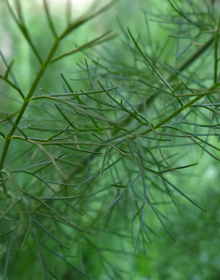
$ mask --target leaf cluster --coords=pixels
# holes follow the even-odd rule
[[[88,278],[83,260],[87,259],[81,248],[86,244],[96,251],[107,275],[112,279],[123,279],[120,272],[106,257],[97,240],[104,231],[114,235],[117,228],[117,237],[128,238],[127,248],[132,245],[135,253],[141,240],[145,251],[145,242],[152,243],[152,235],[157,235],[153,229],[155,222],[145,217],[154,215],[171,238],[176,239],[168,228],[164,208],[173,206],[180,207],[188,201],[194,206],[206,212],[195,200],[178,185],[178,179],[182,176],[192,176],[193,172],[187,175],[187,170],[193,170],[200,160],[199,150],[219,161],[219,105],[219,38],[220,24],[212,4],[207,6],[204,0],[202,6],[190,0],[182,7],[178,1],[167,1],[171,8],[169,14],[161,15],[143,11],[147,34],[136,34],[129,28],[125,29],[119,21],[119,25],[124,36],[121,42],[125,55],[123,61],[115,55],[108,41],[116,37],[108,32],[65,53],[59,53],[60,44],[77,29],[111,7],[117,1],[111,1],[94,13],[93,6],[88,13],[74,22],[68,16],[66,28],[58,35],[46,0],[43,1],[45,14],[54,40],[45,59],[35,46],[25,21],[19,1],[16,1],[15,9],[5,0],[11,15],[38,61],[38,71],[28,92],[22,90],[13,71],[13,61],[9,64],[1,51],[6,71],[0,78],[10,89],[6,95],[9,99],[11,92],[17,92],[20,108],[14,112],[2,112],[0,135],[3,143],[0,160],[0,199],[1,239],[5,245],[2,254],[6,256],[2,274],[4,280],[9,272],[10,258],[29,255],[30,264],[38,257],[44,279],[60,279],[55,265],[49,261],[52,257],[60,260],[81,275]],[[42,77],[46,75],[46,70],[58,61],[77,52],[83,53],[86,58],[82,63],[77,64],[78,68],[69,80],[66,74],[60,73],[63,84],[63,92],[52,92],[47,88],[40,88]],[[169,26],[170,35],[164,45],[153,49],[149,20],[149,16],[163,26]],[[175,65],[162,61],[161,58],[172,44],[172,40],[176,40],[177,52]],[[123,248],[119,250],[112,249],[111,253],[128,255],[133,253]],[[132,238],[125,234],[127,225],[133,229]],[[103,54],[95,46],[105,42]],[[192,157],[187,157],[187,153],[193,153],[195,160],[191,161]],[[77,82],[83,83],[83,88],[77,88]],[[100,222],[101,218],[105,220],[104,229]],[[69,261],[68,257],[74,257],[78,261]],[[68,256],[68,249],[76,254]],[[121,226],[115,226],[116,220]],[[90,47],[90,52],[84,51]]]

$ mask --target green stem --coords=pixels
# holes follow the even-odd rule
[[[214,89],[220,85],[220,83],[212,85],[210,88],[209,88],[205,90],[202,94],[196,97],[187,103],[183,106],[178,109],[169,116],[155,126],[154,125],[154,129],[158,129],[159,128],[164,124],[166,123],[177,115],[184,110],[189,107],[197,101],[201,99],[203,97],[210,91]],[[148,133],[152,131],[150,128],[143,131],[139,134],[143,135]]]
[[[41,67],[32,85],[30,90],[21,107],[15,120],[14,124],[11,128],[7,136],[6,136],[0,159],[0,178],[2,177],[2,173],[1,172],[4,166],[4,163],[7,153],[12,137],[24,113],[37,86],[47,67],[50,63],[51,59],[59,44],[60,40],[57,40],[53,46],[50,52],[46,61]]]

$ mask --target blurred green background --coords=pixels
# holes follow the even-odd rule
[[[136,237],[132,235],[131,223],[127,224],[119,217],[112,217],[112,234],[107,235],[103,229],[102,236],[98,237],[96,249],[88,245],[82,244],[84,262],[87,262],[87,274],[93,279],[116,279],[108,274],[101,260],[103,255],[115,269],[119,269],[124,279],[150,280],[165,279],[183,280],[187,279],[198,280],[216,280],[220,279],[220,166],[219,162],[197,150],[197,156],[193,153],[187,155],[189,163],[200,161],[199,165],[193,167],[193,175],[188,176],[188,171],[183,172],[184,176],[176,177],[178,189],[182,189],[203,208],[207,210],[207,215],[187,202],[178,208],[172,205],[163,207],[167,218],[166,224],[178,242],[173,241],[168,235],[155,217],[153,211],[148,218],[156,235],[152,234],[153,245],[140,243],[138,251],[133,255],[134,241]],[[167,1],[155,0],[137,0],[133,1],[121,0],[104,13],[77,30],[73,36],[67,38],[65,46],[61,46],[58,52],[69,51],[77,46],[95,38],[112,29],[112,33],[119,33],[118,37],[98,47],[98,51],[107,56],[106,45],[114,55],[114,60],[118,62],[126,57],[126,51],[123,47],[124,36],[118,22],[126,29],[127,25],[135,34],[146,33],[144,10],[152,14],[157,13],[169,12],[170,7]],[[0,15],[1,19],[0,32],[0,48],[8,61],[15,60],[13,70],[22,89],[27,92],[32,82],[33,75],[37,73],[39,66],[28,45],[23,38],[8,12],[5,2],[1,0],[0,5]],[[31,1],[21,0],[25,21],[29,27],[34,43],[44,57],[53,39],[50,34],[43,9],[42,1],[38,0]],[[62,81],[59,75],[60,71],[70,78],[77,78],[79,69],[76,63],[84,63],[85,56],[83,52],[70,56],[50,66],[39,86],[54,92],[63,92]],[[160,47],[167,39],[167,35],[171,35],[168,26],[166,31],[162,23],[155,23],[149,14],[148,19],[152,36],[151,46],[146,42],[146,49]],[[66,1],[52,1],[48,1],[53,21],[59,31],[66,25]],[[13,111],[19,107],[19,97],[14,93],[10,93],[11,100],[4,95],[8,88],[1,80],[0,85],[0,111]],[[72,0],[72,18],[77,18],[91,5],[92,1],[86,0]],[[163,55],[160,60],[172,61],[176,55],[176,41],[171,39],[169,46],[169,52]],[[13,272],[13,265],[20,274],[11,279],[29,279],[22,276],[26,268],[23,264],[18,270],[23,252],[15,264],[10,264],[11,276]],[[62,262],[57,262],[63,274],[62,280],[81,279],[65,267]],[[43,279],[38,272],[39,264],[29,263],[26,256],[26,266],[32,266],[33,274],[32,279]],[[114,222],[122,229],[122,237],[119,232],[114,232]],[[84,86],[82,81],[74,84],[75,90]],[[1,60],[0,65],[0,73],[4,74],[5,66]],[[124,245],[128,255],[118,253]],[[97,248],[112,248],[117,252],[105,251]],[[4,266],[4,260],[1,256],[0,265]],[[99,1],[98,5],[103,5],[105,1]],[[0,242],[0,254],[3,247]],[[147,257],[143,254],[144,250]],[[89,49],[86,53],[90,53]]]

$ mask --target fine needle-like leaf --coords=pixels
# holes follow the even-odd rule
[[[88,179],[77,186],[74,190],[74,191],[81,187],[85,184],[89,182],[94,179],[100,175],[101,171],[92,176]],[[121,157],[120,157],[112,163],[106,167],[104,168],[103,172],[109,169],[122,159],[124,156],[123,154]]]
[[[116,203],[125,192],[130,188],[141,175],[140,173],[127,187],[127,188],[123,190],[120,194],[113,202],[108,208],[102,217],[103,220],[107,214]]]
[[[5,57],[4,56],[1,50],[0,49],[0,54],[4,63],[8,70],[8,71],[10,74],[14,82],[14,85],[18,88],[20,89],[19,85],[13,72],[11,68],[12,67],[12,62],[9,66],[8,64]],[[11,64],[11,67],[10,66]]]
[[[89,68],[86,58],[85,61],[87,71],[89,78],[90,84],[93,91],[94,91],[94,88],[91,74]]]
[[[88,95],[92,94],[101,93],[105,91],[103,90],[96,90],[81,92],[75,92],[59,93],[54,93],[42,88],[41,89],[41,90],[49,94],[49,96],[45,96],[43,95],[32,97],[32,100],[44,98],[55,97],[74,96],[72,97],[77,96],[75,97],[82,95]],[[118,87],[119,86],[111,88],[107,88],[104,90],[108,91],[111,91],[117,89]],[[112,108],[118,108],[116,107],[112,106],[114,107]],[[108,104],[109,106],[111,105],[109,104]]]
[[[42,60],[38,52],[31,39],[27,29],[25,25],[24,26],[24,22],[23,19],[20,23],[19,21],[16,17],[16,15],[14,13],[8,0],[5,0],[9,10],[11,14],[19,28],[21,32],[32,49],[40,64],[41,65],[43,64]],[[21,13],[20,14],[21,16]],[[20,18],[21,20],[21,17]]]
[[[8,76],[10,72],[14,62],[13,60],[9,65],[6,71],[5,76],[4,76],[6,80],[8,80]]]
[[[66,116],[58,106],[55,102],[56,109],[57,108],[60,113],[69,124],[74,130],[78,130],[77,129],[72,123]]]
[[[161,219],[157,211],[153,205],[150,201],[148,197],[146,195],[146,200],[151,207],[158,218],[160,222],[170,237],[175,241],[177,241],[175,239],[168,230]]]
[[[49,205],[39,198],[35,196],[28,193],[29,192],[22,191],[23,194],[32,198],[40,202],[47,208],[63,221],[67,224],[73,228],[74,228],[82,232],[87,233],[88,233],[88,232],[78,227],[71,223],[66,219],[64,218],[52,208]]]
[[[33,227],[32,218],[30,213],[27,207],[23,197],[22,198],[22,204],[25,211],[27,215],[29,223],[28,226],[28,228],[24,237],[23,243],[22,244],[22,248],[24,248],[30,233],[32,232]]]
[[[182,50],[175,58],[176,60],[178,58],[183,54],[193,45],[193,40],[192,43],[191,41],[189,45],[187,45],[187,47]]]
[[[61,72],[60,74],[61,76],[68,88],[69,88],[70,92],[74,92],[73,91],[69,84]],[[89,117],[96,127],[97,128],[99,129],[99,127],[97,123],[93,117],[90,115],[92,114],[88,115]],[[79,103],[80,104],[85,105],[81,100],[79,96],[77,96],[76,99]]]
[[[140,225],[139,229],[136,243],[134,251],[134,255],[136,251],[138,246],[140,235],[142,227],[144,231],[151,244],[152,244],[152,242],[144,226],[144,215],[146,200],[145,200],[142,207],[141,206],[140,211],[142,208],[142,213],[141,218]]]
[[[172,92],[173,90],[169,83],[166,81],[158,71],[153,65],[150,61],[144,54],[139,46],[137,42],[134,38],[129,28],[128,27],[128,31],[134,43],[139,51],[143,57],[151,67],[153,70],[163,82],[170,90]]]
[[[138,234],[135,247],[134,249],[134,253],[135,255],[139,242],[139,240],[142,227],[142,223],[143,221],[142,220],[144,211],[142,211],[142,216],[139,228],[138,233]],[[145,202],[143,208],[144,210],[145,207]]]
[[[217,60],[219,60],[218,55],[219,57],[219,40],[220,24],[220,16],[219,14],[218,24],[217,33],[216,31],[215,38],[215,45],[214,60],[214,81],[215,85],[217,83],[218,73],[218,65],[219,61]]]
[[[133,157],[138,168],[142,176],[145,180],[147,180],[146,176],[145,176],[143,171],[138,162],[134,153],[134,151],[131,144],[129,140],[127,138],[127,141],[131,150]]]
[[[143,227],[144,232],[151,244],[153,244],[152,240],[150,238],[144,225],[143,223],[142,225],[142,229]]]
[[[44,6],[44,7],[46,14],[50,29],[51,29],[51,31],[53,34],[56,40],[58,37],[56,31],[51,18],[48,7],[47,0],[43,0]]]
[[[205,210],[196,203],[186,195],[180,190],[176,187],[170,182],[165,178],[160,175],[161,178],[165,181],[173,188],[188,200],[193,204],[199,208],[206,213],[208,212]]]
[[[179,128],[169,127],[171,128],[181,132],[185,135],[189,137],[188,138],[200,147],[208,154],[215,159],[219,161],[220,161],[220,159],[215,156],[204,147],[198,142],[197,141],[193,139],[193,135],[186,135],[188,134]]]
[[[4,218],[6,216],[4,215],[8,215],[6,214],[19,203],[21,202],[21,198],[17,200],[12,204],[1,214],[0,219],[0,220]]]
[[[59,244],[67,249],[69,249],[67,246],[62,243],[48,231],[39,223],[35,220],[33,218],[33,222],[37,225],[45,232],[53,239]]]
[[[49,183],[57,184],[56,183],[58,182],[48,182],[44,180],[35,174],[24,170],[19,170],[17,171],[13,171],[10,173],[20,173],[20,172],[28,174],[36,178],[40,181],[44,183],[54,194],[55,195],[57,195],[60,199],[61,195],[59,193],[59,191],[57,191],[53,188],[51,187]],[[74,207],[64,198],[62,198],[63,201],[73,209],[81,215],[83,216],[83,213],[82,213]],[[69,184],[62,183],[60,184],[65,186],[64,187],[68,185],[71,185]],[[41,207],[37,208],[38,209],[34,211],[34,214],[37,210],[41,209],[39,208]]]
[[[125,111],[131,115],[133,117],[139,122],[141,122],[138,117],[137,117],[124,106],[114,98],[107,92],[99,81],[98,82],[98,83],[105,93],[117,104]]]
[[[3,80],[7,83],[19,93],[23,100],[24,99],[25,99],[24,95],[20,88],[15,85],[5,77],[4,78],[1,74],[0,76],[0,80],[1,78]]]
[[[122,188],[127,188],[127,186],[120,185],[112,184],[110,185],[115,187]]]
[[[102,8],[101,8],[96,12],[93,13],[88,16],[83,17],[67,26],[67,27],[60,36],[59,38],[60,40],[67,36],[68,34],[85,23],[96,17],[100,14],[107,10],[117,2],[118,2],[118,0],[115,0],[111,1]]]
[[[55,160],[54,159],[53,155],[49,152],[41,145],[31,140],[28,141],[39,147],[40,149],[41,150],[49,157],[55,168],[62,177],[63,177],[67,182],[68,178],[66,175],[57,164]]]
[[[18,228],[20,224],[21,223],[18,223],[15,228],[13,232],[12,236],[10,240],[9,245],[7,249],[7,253],[6,258],[4,269],[2,280],[6,280],[6,276],[9,260],[10,256],[13,243],[16,237],[16,233]]]
[[[136,218],[143,208],[145,204],[145,203],[144,201],[143,205],[142,205],[134,216],[132,220],[132,224]]]
[[[168,166],[169,167],[174,171],[174,169],[172,168],[164,157],[162,152],[161,149],[159,142],[157,138],[157,135],[152,125],[150,123],[149,126],[151,129],[154,135],[157,146],[159,151],[162,158]]]
[[[44,244],[42,242],[41,245],[42,246],[52,253],[53,254],[59,257],[60,258],[66,263],[76,270],[81,274],[84,276],[89,279],[89,277],[76,267],[65,259],[62,255],[53,250]]]
[[[39,260],[40,262],[42,272],[45,280],[48,280],[47,273],[47,265],[48,265],[46,261],[45,257],[40,246],[40,244],[34,232],[32,230],[32,236],[38,249]]]
[[[15,229],[13,229],[6,232],[2,232],[4,233],[0,234],[0,238],[1,237],[5,236],[11,233],[12,231],[13,233]]]
[[[101,41],[100,39],[104,37],[110,33],[111,31],[110,29],[109,31],[100,36],[95,39],[92,40],[87,43],[84,44],[69,52],[63,54],[53,59],[51,62],[54,62],[61,59],[65,57],[81,51],[88,48],[100,43],[114,38],[115,36],[115,35],[109,38],[105,38],[107,39]]]
[[[102,176],[104,168],[106,156],[108,152],[109,148],[109,147],[107,144],[103,157],[101,169],[100,176]]]

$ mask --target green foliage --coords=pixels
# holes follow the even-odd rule
[[[140,277],[162,277],[169,280],[172,275],[162,268],[157,274],[147,275],[142,272],[145,258],[148,254],[147,246],[151,245],[162,228],[166,239],[171,237],[160,250],[166,250],[173,246],[178,236],[174,235],[178,222],[174,211],[178,210],[182,215],[188,210],[195,213],[194,220],[207,211],[199,199],[198,192],[184,186],[190,178],[195,181],[195,172],[197,165],[207,159],[206,153],[216,162],[220,161],[219,152],[219,97],[220,89],[218,65],[219,59],[219,37],[220,23],[213,0],[210,5],[204,0],[202,4],[189,0],[183,4],[168,0],[164,14],[143,9],[145,31],[137,33],[131,28],[126,29],[122,21],[118,21],[123,36],[121,41],[107,32],[78,46],[73,35],[75,47],[63,53],[61,46],[77,29],[110,8],[118,1],[111,1],[98,8],[94,5],[85,15],[74,21],[67,12],[66,26],[59,32],[46,0],[43,6],[51,39],[44,49],[38,46],[25,21],[19,1],[15,1],[14,7],[6,0],[7,9],[36,58],[37,66],[33,73],[29,90],[22,89],[13,70],[13,61],[9,63],[1,51],[1,55],[6,71],[0,77],[5,86],[0,95],[9,100],[10,110],[5,111],[1,105],[0,133],[2,148],[0,160],[0,208],[1,230],[0,234],[1,252],[0,274],[3,279],[17,279],[21,274],[24,279],[84,279],[90,276],[101,279],[134,279],[135,269],[126,266],[126,261],[130,264],[135,259]],[[59,73],[63,86],[52,91],[44,81],[51,79],[47,71],[59,61],[81,52],[86,59],[77,64],[78,69],[71,73]],[[150,29],[149,18],[169,31],[168,40],[155,46],[155,39]],[[186,279],[193,276],[190,268],[184,275],[173,275],[173,279]],[[113,42],[120,43],[121,51],[116,50]],[[214,277],[214,273],[207,273],[207,279]],[[164,265],[169,265],[166,258],[162,258]],[[191,233],[181,233],[180,239]],[[132,253],[138,253],[136,260]],[[193,218],[189,215],[186,222]]]

